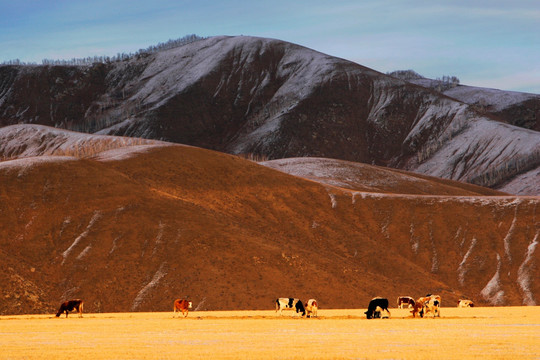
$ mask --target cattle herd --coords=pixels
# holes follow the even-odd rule
[[[400,296],[397,300],[397,307],[401,309],[405,307],[410,308],[413,317],[419,316],[424,318],[424,315],[430,314],[434,317],[440,317],[441,296],[429,294],[416,300],[409,296]],[[278,298],[275,300],[276,310],[281,316],[283,310],[292,310],[304,317],[317,317],[318,307],[318,302],[314,299],[310,299],[305,303],[296,298]],[[380,297],[376,297],[369,302],[367,311],[365,313],[367,319],[386,318],[390,318],[389,303],[388,299]],[[58,318],[63,312],[68,318],[68,312],[77,311],[80,317],[82,317],[83,307],[83,301],[79,299],[74,299],[62,303],[56,315]],[[192,309],[192,302],[185,299],[176,299],[173,304],[173,317],[175,317],[177,312],[181,312],[184,317],[188,317],[189,309]],[[474,307],[474,303],[470,300],[460,299],[457,306],[462,308],[465,307]]]

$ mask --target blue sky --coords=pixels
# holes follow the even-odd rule
[[[529,92],[540,94],[540,0],[364,0],[323,1],[319,0],[228,1],[206,0],[185,1],[179,0],[94,0],[90,1],[68,0],[47,1],[39,0],[0,0],[0,62],[14,59],[40,63],[42,59],[66,59],[100,55],[114,56],[119,52],[133,52],[158,43],[192,34],[203,36],[226,35],[248,35],[275,38],[299,44],[327,54],[347,59],[382,72],[407,69],[412,69],[427,77],[457,76],[463,84]]]

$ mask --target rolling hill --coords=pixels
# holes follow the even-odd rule
[[[392,301],[399,295],[423,296],[427,293],[440,293],[444,306],[452,306],[458,298],[469,297],[482,305],[536,305],[540,290],[538,197],[501,195],[488,189],[362,164],[325,161],[291,160],[289,165],[271,162],[262,165],[239,157],[205,149],[157,141],[77,133],[35,125],[16,125],[0,128],[0,224],[0,314],[54,312],[62,299],[79,297],[85,300],[87,312],[148,311],[169,311],[175,298],[189,295],[198,310],[241,309],[272,309],[275,297],[317,298],[324,308],[362,308],[375,296],[386,296]],[[295,169],[297,177],[268,166]],[[331,173],[333,184],[321,180],[327,176],[321,169]]]
[[[352,62],[279,40],[243,36],[233,37],[219,36],[198,41],[179,47],[150,54],[142,53],[124,61],[86,66],[0,66],[0,126],[24,123],[45,125],[88,133],[146,138],[196,146],[232,154],[253,154],[270,159],[298,157],[321,157],[378,165],[475,184],[518,195],[540,195],[540,134],[537,130],[539,95],[513,94],[510,106],[499,109],[489,108],[493,100],[472,101],[460,86],[461,93],[443,93],[380,73]]]

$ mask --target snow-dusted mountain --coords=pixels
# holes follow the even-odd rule
[[[239,36],[235,37],[214,37],[172,49],[145,55],[121,62],[82,67],[40,66],[30,67],[0,66],[0,126],[18,123],[36,123],[92,133],[157,139],[198,146],[234,154],[249,153],[273,159],[292,157],[326,157],[387,166],[472,183],[518,194],[540,195],[540,132],[500,122],[492,113],[484,111],[465,94],[444,94],[386,75],[351,62],[278,40]],[[522,101],[532,101],[527,94]]]
[[[489,114],[491,117],[503,122],[537,131],[540,131],[540,95],[537,94],[525,93],[464,85],[446,86],[439,80],[418,77],[413,79],[408,79],[409,82],[425,87],[435,89],[443,94],[473,106],[475,110],[480,113]]]

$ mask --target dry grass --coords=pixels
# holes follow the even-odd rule
[[[0,316],[0,347],[3,359],[176,359],[180,358],[191,359],[325,359],[348,358],[460,359],[477,358],[508,359],[540,359],[540,307],[499,307],[495,308],[442,308],[442,318],[412,319],[407,310],[392,309],[392,319],[365,320],[362,310],[320,310],[318,319],[301,319],[288,312],[281,318],[272,311],[241,311],[191,312],[187,318],[173,318],[172,313],[123,313],[87,314],[81,319],[76,316],[57,319],[52,315]]]

